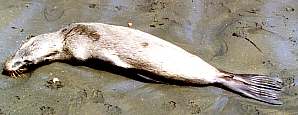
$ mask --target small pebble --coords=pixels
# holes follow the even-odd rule
[[[132,27],[133,23],[132,22],[128,22],[128,27]]]
[[[55,83],[61,81],[57,78],[53,78],[52,80],[54,84]]]

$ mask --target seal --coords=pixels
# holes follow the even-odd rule
[[[236,74],[219,70],[206,62],[199,57],[194,55],[175,45],[150,34],[134,29],[126,27],[99,23],[73,23],[55,32],[39,35],[32,38],[22,45],[12,58],[6,61],[3,69],[3,73],[11,76],[15,76],[15,74],[21,74],[29,71],[31,65],[36,65],[45,62],[53,62],[59,60],[69,60],[74,58],[80,61],[85,61],[89,59],[97,59],[105,61],[122,68],[142,70],[147,72],[152,73],[170,80],[184,81],[188,83],[200,85],[201,84],[214,84],[228,88],[235,92],[247,97],[271,104],[282,104],[280,98],[280,94],[282,90],[282,80],[276,77],[270,77],[265,75],[251,74]]]

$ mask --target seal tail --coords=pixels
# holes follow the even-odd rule
[[[265,75],[249,74],[236,74],[225,72],[221,72],[225,74],[219,78],[221,78],[220,83],[236,92],[240,93],[244,96],[248,97],[264,102],[271,104],[277,105],[281,105],[282,103],[280,100],[280,96],[282,89],[282,80],[276,77],[275,78],[266,76]]]

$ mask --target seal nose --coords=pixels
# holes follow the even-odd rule
[[[9,67],[10,63],[11,62],[6,62],[3,69],[2,74],[5,75],[10,75],[11,71],[12,71],[10,65]]]
[[[4,75],[10,75],[10,70],[7,69],[9,68],[4,67],[2,73]]]
[[[17,61],[12,60],[8,61],[7,61],[4,66],[2,73],[3,75],[7,75],[11,76],[12,74],[16,72],[18,73],[22,73],[25,69],[22,68],[23,64],[21,61]]]
[[[3,71],[4,72],[8,72],[16,70],[16,69],[13,68],[19,68],[17,67],[21,66],[22,63],[19,61],[14,62],[11,60],[9,61],[7,61],[4,66]]]

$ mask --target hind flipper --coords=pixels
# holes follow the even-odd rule
[[[221,77],[220,78],[220,83],[227,87],[248,97],[271,104],[278,105],[283,104],[280,100],[280,96],[282,89],[282,83],[281,79],[274,77],[269,77],[264,75],[250,74],[239,74],[225,73],[225,75]]]

